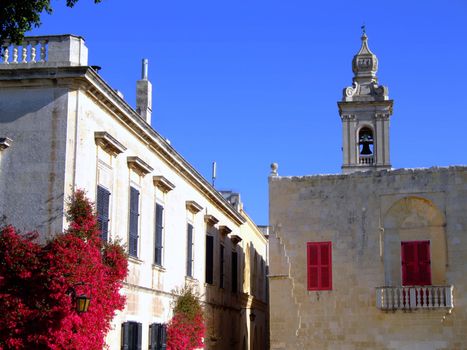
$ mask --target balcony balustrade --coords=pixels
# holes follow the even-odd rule
[[[51,36],[37,36],[25,37],[23,41],[20,45],[13,44],[7,41],[2,44],[2,55],[0,58],[0,69],[36,68],[41,67],[74,66],[83,66],[87,65],[88,52],[83,39],[80,37],[72,35],[55,35]]]
[[[370,154],[371,155],[359,155],[359,164],[364,165],[370,165],[374,163],[374,155]]]
[[[449,309],[453,308],[453,286],[417,286],[395,287],[376,287],[376,303],[378,308],[384,310],[405,310],[428,309],[437,309],[444,308]]]

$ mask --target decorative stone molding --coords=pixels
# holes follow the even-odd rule
[[[190,201],[186,201],[186,209],[190,211],[191,213],[196,214],[202,210],[204,208],[196,202],[192,200]]]
[[[232,235],[230,238],[233,244],[235,245],[239,243],[241,240],[242,242],[242,238],[240,236],[236,235]]]
[[[127,148],[108,133],[104,131],[99,131],[94,133],[94,136],[96,144],[98,145],[104,150],[110,154],[114,156],[124,152]]]
[[[341,120],[344,121],[354,121],[356,119],[355,116],[356,115],[350,114],[342,114],[341,116]]]
[[[375,120],[388,120],[390,116],[389,114],[385,113],[376,113],[375,116]]]
[[[153,171],[153,168],[148,165],[148,164],[138,157],[136,156],[130,156],[128,157],[127,158],[127,163],[129,168],[133,170],[139,174],[143,176]]]
[[[223,235],[227,235],[233,231],[227,226],[223,225],[222,225],[220,226],[219,227],[219,232]]]
[[[204,216],[204,220],[207,225],[211,227],[218,223],[220,221],[217,218],[212,215],[207,214]]]
[[[0,140],[0,151],[4,150],[9,147],[11,146],[12,141],[13,140],[7,137],[1,137]]]
[[[163,192],[166,193],[174,189],[175,187],[175,185],[168,180],[168,179],[161,175],[159,176],[154,176],[153,179],[154,185],[158,188]]]
[[[270,175],[271,176],[278,176],[278,163],[275,162],[270,165],[271,170]]]

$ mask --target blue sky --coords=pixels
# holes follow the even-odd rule
[[[202,174],[210,180],[212,160],[218,162],[216,188],[240,191],[246,210],[257,224],[267,224],[268,216],[267,178],[271,161],[279,162],[279,175],[305,175],[341,172],[341,125],[336,102],[341,99],[342,89],[352,82],[351,59],[360,47],[361,25],[366,24],[370,47],[379,59],[379,82],[389,88],[390,98],[394,99],[394,113],[391,120],[391,161],[394,168],[442,166],[467,163],[467,114],[465,104],[467,69],[467,2],[463,0],[389,1],[383,2],[286,0],[250,1],[239,0],[209,1],[104,0],[97,6],[90,0],[81,0],[73,10],[64,6],[65,0],[54,0],[54,15],[43,15],[43,25],[28,34],[74,34],[83,36],[89,49],[89,64],[102,66],[101,74],[112,87],[122,91],[130,105],[135,106],[135,83],[140,76],[142,58],[149,58],[149,77],[153,85],[153,126]]]

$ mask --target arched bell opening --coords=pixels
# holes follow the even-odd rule
[[[358,144],[359,160],[359,164],[374,164],[374,145],[373,130],[370,128],[365,126],[360,129],[358,135]]]

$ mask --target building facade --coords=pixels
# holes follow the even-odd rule
[[[215,189],[162,137],[151,127],[152,87],[148,79],[147,61],[143,62],[142,77],[137,83],[136,111],[101,78],[97,68],[88,66],[87,49],[81,36],[26,37],[22,46],[7,46],[0,69],[0,203],[0,216],[21,230],[39,230],[44,240],[64,230],[67,224],[63,214],[68,196],[77,188],[85,189],[89,197],[95,201],[103,240],[119,240],[127,246],[129,257],[129,272],[122,291],[127,297],[126,309],[116,315],[106,341],[112,349],[163,349],[164,325],[171,319],[171,304],[176,289],[190,284],[200,293],[207,315],[207,331],[205,342],[207,349],[263,349],[267,341],[267,315],[266,284],[267,246],[266,238],[243,210],[238,194],[222,194]]]
[[[342,101],[338,103],[343,127],[343,174],[290,177],[278,176],[278,165],[273,163],[269,183],[270,207],[270,317],[271,349],[467,349],[464,335],[467,331],[467,254],[467,167],[457,166],[442,168],[391,170],[389,155],[389,122],[393,102],[389,99],[387,87],[377,85],[377,58],[370,50],[364,33],[361,48],[353,60],[354,86],[345,89]]]

